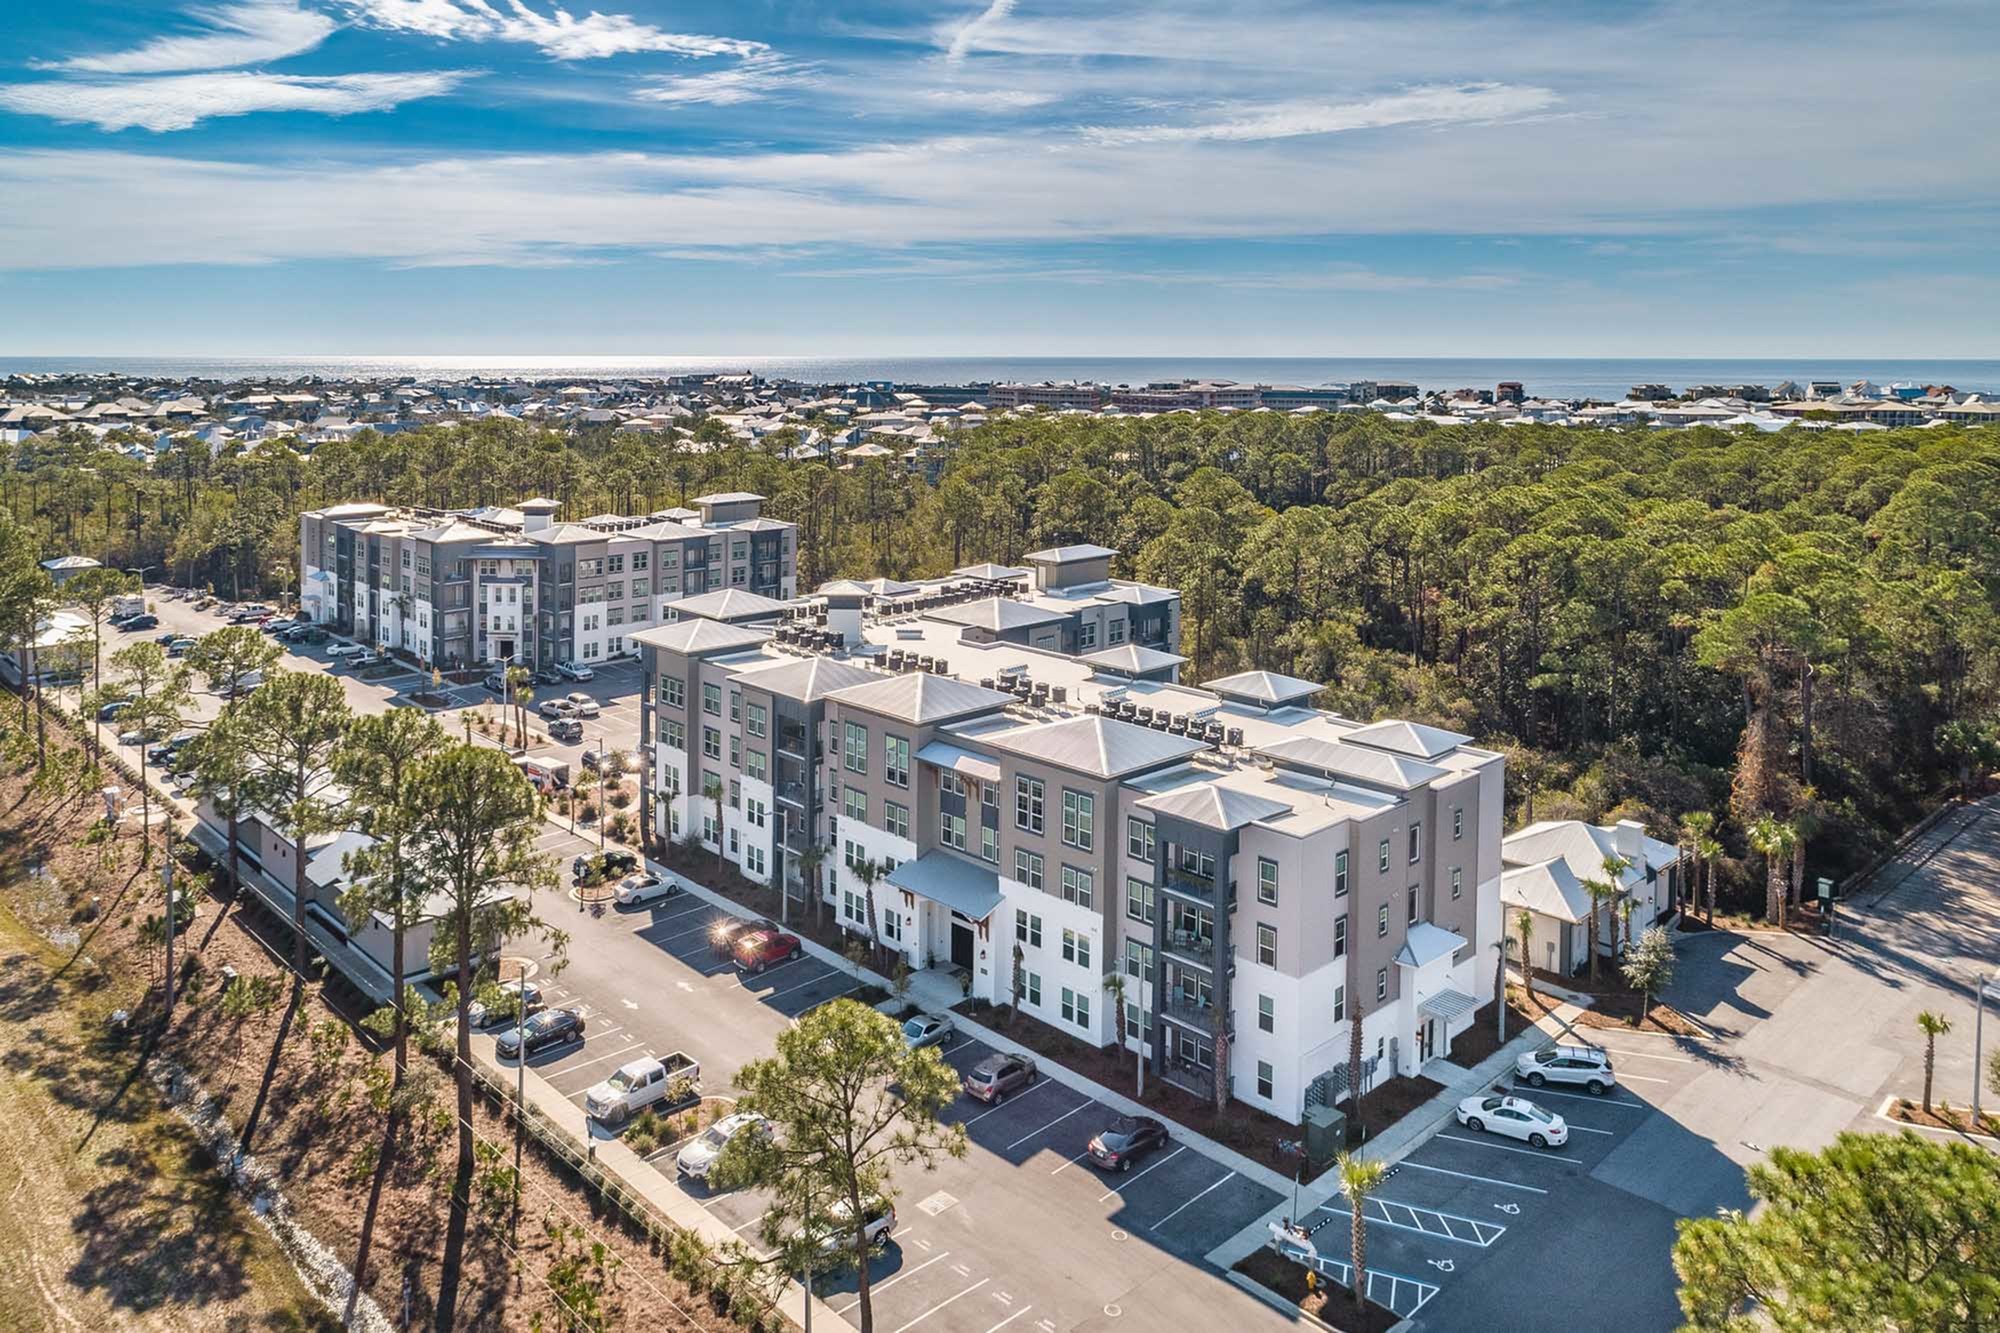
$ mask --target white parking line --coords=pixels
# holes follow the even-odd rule
[[[961,1123],[967,1127],[1003,1108],[1004,1102],[994,1104],[989,1109]],[[1049,1085],[1049,1081],[1038,1080],[1016,1097],[1023,1097],[1030,1095],[1044,1087]]]
[[[1088,1108],[1092,1103],[1087,1101],[1074,1108],[1037,1129],[1023,1136],[1002,1150],[1007,1151],[1016,1147],[1064,1120]]]
[[[1599,1105],[1624,1109],[1652,1109],[1650,1104],[1640,1101],[1626,1101],[1603,1096],[1562,1092],[1548,1088],[1532,1089],[1532,1096],[1536,1098],[1550,1096],[1589,1102]]]
[[[1668,1084],[1671,1080],[1666,1078],[1651,1076],[1643,1076],[1620,1072],[1617,1076],[1621,1082],[1637,1081],[1662,1084]]]
[[[1405,1158],[1400,1165],[1457,1178],[1477,1181],[1503,1187],[1546,1196],[1550,1192],[1546,1189],[1476,1174],[1439,1167],[1413,1161]]]
[[[760,1223],[768,1213],[767,1209],[765,1213],[761,1213],[747,1222],[731,1228],[732,1232],[739,1233]]]
[[[1188,1200],[1152,1226],[1150,1230],[1157,1231],[1208,1193],[1234,1179],[1237,1173],[1232,1170],[1228,1174]]]
[[[1024,1306],[987,1330],[986,1333],[996,1333],[1014,1320],[1019,1318],[1033,1308],[1032,1306]]]
[[[1088,1155],[1088,1147],[1084,1151],[1069,1159],[1050,1173],[1052,1175],[1059,1174]]]
[[[708,934],[712,928],[712,922],[704,922],[702,925],[664,937],[649,942],[657,945],[665,946],[677,940],[686,938],[696,934]]]
[[[772,992],[762,997],[766,1000],[773,1000],[791,992],[820,984],[828,980],[840,977],[845,974],[832,970],[828,971],[810,980]],[[829,998],[837,998],[862,988],[865,983],[858,983]]]
[[[1547,1151],[1530,1148],[1517,1148],[1507,1145],[1489,1142],[1485,1140],[1444,1133],[1435,1135],[1436,1139],[1456,1142],[1548,1160],[1563,1161]]]
[[[1575,1132],[1583,1132],[1607,1136],[1615,1136],[1616,1132],[1596,1128],[1588,1127],[1566,1122],[1569,1129]]]
[[[987,1285],[992,1279],[983,1277],[977,1282],[925,1311],[897,1329],[893,1333],[904,1333],[928,1317],[965,1296]]]
[[[673,911],[661,913],[656,912],[642,929],[647,929],[698,912],[713,910],[708,903],[697,900],[682,905]]]
[[[545,1077],[552,1079],[613,1059],[646,1045],[643,1041],[635,1041],[630,1044],[608,1054],[550,1071]]]
[[[1107,1190],[1097,1201],[1102,1202],[1118,1193],[1120,1189],[1136,1182],[1152,1171],[1164,1165],[1185,1150],[1187,1145],[1183,1144],[1157,1162],[1125,1181],[1124,1185]]]
[[[1678,1055],[1665,1055],[1639,1051],[1613,1048],[1603,1048],[1609,1054],[1624,1058],[1639,1058],[1688,1064],[1707,1063],[1692,1057]]]
[[[904,1279],[948,1257],[951,1252],[946,1251],[935,1255],[921,1264],[905,1269],[885,1281],[871,1285],[871,1297]],[[847,1305],[836,1310],[836,1313],[845,1314],[858,1307],[860,1302],[858,1295]]]

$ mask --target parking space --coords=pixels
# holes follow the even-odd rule
[[[1611,1054],[1621,1085],[1599,1098],[1580,1088],[1514,1086],[1509,1078],[1493,1090],[1530,1099],[1563,1118],[1571,1133],[1565,1147],[1545,1149],[1450,1122],[1390,1170],[1378,1191],[1365,1201],[1371,1296],[1425,1326],[1660,1326],[1678,1317],[1670,1255],[1675,1214],[1606,1182],[1607,1163],[1662,1113],[1657,1107],[1710,1062],[1697,1045],[1661,1037],[1585,1032]],[[1351,1210],[1338,1196],[1303,1219],[1329,1281],[1345,1281]],[[1644,1237],[1620,1248],[1618,1282],[1609,1286],[1591,1253],[1602,1255],[1601,1236]]]

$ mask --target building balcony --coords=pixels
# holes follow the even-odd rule
[[[1178,961],[1186,962],[1208,971],[1214,971],[1216,947],[1213,933],[1168,929],[1162,939],[1162,950],[1170,957]]]
[[[803,782],[793,781],[774,784],[774,795],[777,800],[802,810],[806,810],[806,787]]]
[[[1165,877],[1164,886],[1169,892],[1207,904],[1212,905],[1217,901],[1217,889],[1213,880],[1176,870],[1169,870]]]
[[[1160,1076],[1165,1082],[1204,1099],[1213,1099],[1215,1092],[1215,1078],[1213,1069],[1175,1058],[1168,1060]]]
[[[1168,1020],[1196,1030],[1206,1035],[1212,1033],[1215,1020],[1215,1009],[1212,1001],[1205,1001],[1193,996],[1169,990],[1161,999],[1159,1005],[1159,1014]]]

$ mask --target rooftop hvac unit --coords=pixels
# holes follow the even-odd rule
[[[995,680],[991,677],[983,677],[980,681],[980,686],[985,689],[990,690],[995,689]]]
[[[1229,746],[1240,748],[1244,742],[1244,733],[1241,728],[1231,727],[1226,730],[1226,741]]]
[[[1067,698],[1067,688],[1063,686],[1054,686],[1051,690],[1051,699],[1057,705],[1065,705]]]
[[[1141,706],[1136,708],[1136,720],[1143,725],[1151,725],[1155,711],[1149,706]]]

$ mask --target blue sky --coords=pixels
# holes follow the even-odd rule
[[[1987,0],[1887,6],[1858,3],[1301,3],[1282,0],[976,0],[955,4],[520,0],[72,0],[0,7],[0,351],[16,354],[984,354],[2000,356],[2000,154],[1987,115],[2000,63],[2000,9]]]

